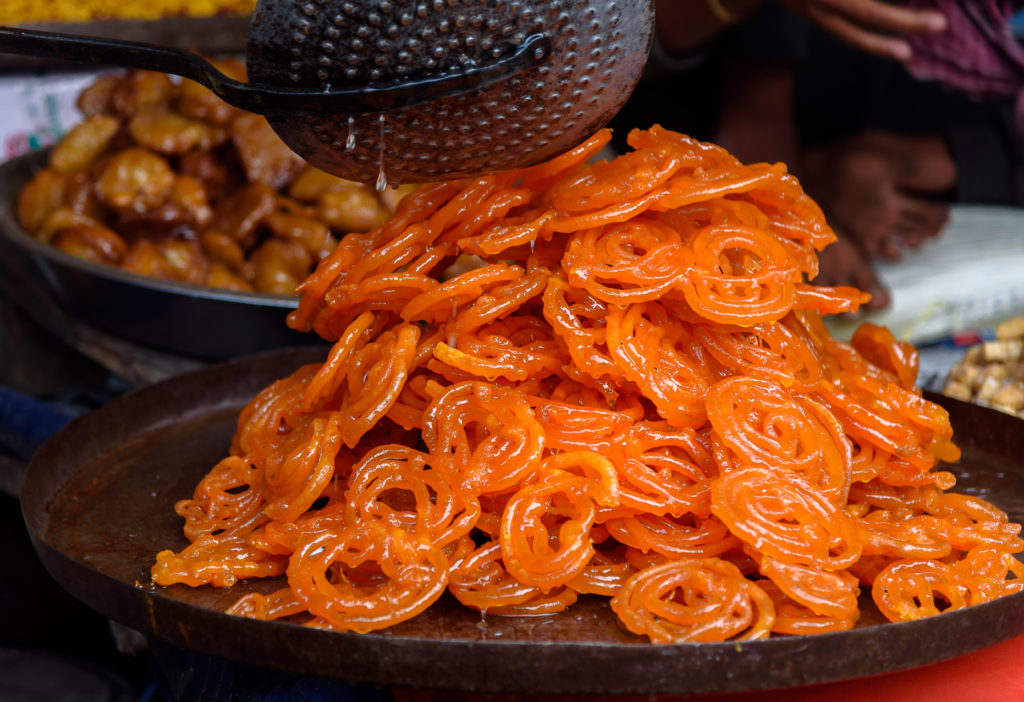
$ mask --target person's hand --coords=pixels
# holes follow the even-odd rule
[[[879,0],[782,0],[785,5],[808,18],[841,39],[868,52],[889,57],[901,61],[906,61],[911,57],[912,51],[910,44],[898,35],[943,32],[947,27],[947,21],[943,13],[933,10],[910,9]]]

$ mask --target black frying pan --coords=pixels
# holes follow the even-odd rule
[[[160,588],[149,585],[149,569],[158,550],[186,545],[172,503],[190,495],[195,484],[227,451],[239,408],[256,392],[301,364],[321,358],[316,348],[270,354],[196,371],[125,396],[67,426],[42,447],[29,466],[22,494],[23,511],[36,549],[51,573],[70,593],[111,618],[183,648],[246,663],[296,673],[415,688],[456,689],[475,693],[645,695],[772,689],[838,680],[914,667],[970,652],[1024,632],[1024,593],[925,620],[898,624],[885,623],[864,597],[862,625],[852,631],[808,637],[800,636],[741,643],[652,645],[622,630],[603,600],[583,598],[562,615],[518,618],[479,615],[444,597],[422,615],[391,630],[369,634],[334,633],[283,622],[261,622],[222,613],[244,592],[277,590],[282,580],[242,582],[230,589],[174,587]],[[953,470],[961,476],[960,489],[987,497],[1019,521],[1024,513],[1024,423],[1006,414],[949,399],[933,397],[949,409],[965,458]]]

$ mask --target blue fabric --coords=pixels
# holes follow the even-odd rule
[[[158,639],[150,639],[153,680],[140,696],[138,702],[189,702],[200,699],[204,702],[393,702],[389,691],[366,683],[352,683],[341,680],[302,676],[236,662],[180,648]]]
[[[311,678],[297,678],[290,682],[274,685],[272,689],[255,694],[251,692],[226,692],[218,699],[235,700],[250,702],[389,702],[375,687],[363,684],[352,684],[340,681]],[[177,702],[171,692],[163,682],[158,680],[150,683],[139,698],[139,702]]]
[[[1011,15],[1009,22],[1011,29],[1016,37],[1019,39],[1024,39],[1024,8]]]
[[[0,385],[0,448],[25,461],[29,460],[38,448],[74,416],[74,412],[64,407],[51,405]]]
[[[279,685],[274,689],[264,694],[252,697],[252,702],[286,702],[300,700],[304,702],[382,702],[381,697],[373,687],[366,685],[351,684],[340,681],[326,680],[311,678],[301,678],[291,683]]]

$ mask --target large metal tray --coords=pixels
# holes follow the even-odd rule
[[[116,337],[150,348],[196,359],[222,360],[279,348],[319,342],[315,335],[297,333],[286,326],[286,315],[298,304],[295,297],[230,291],[157,279],[90,262],[61,252],[32,237],[20,225],[14,212],[18,191],[46,161],[48,152],[44,150],[17,157],[0,165],[0,253],[4,267],[31,278],[71,317]]]
[[[1024,632],[1024,593],[917,622],[889,624],[869,609],[858,629],[810,637],[797,636],[742,643],[652,645],[622,630],[603,600],[585,598],[561,615],[519,618],[486,616],[465,609],[446,596],[418,618],[387,631],[368,634],[335,633],[284,622],[261,622],[222,613],[243,592],[276,590],[281,580],[242,582],[229,589],[152,586],[148,572],[158,550],[186,545],[172,503],[189,495],[199,478],[227,451],[240,407],[254,394],[301,363],[319,359],[321,351],[309,348],[275,353],[202,369],[127,395],[67,426],[40,450],[29,467],[22,496],[24,514],[37,551],[58,582],[84,602],[117,621],[186,649],[294,673],[407,687],[461,690],[475,693],[645,695],[772,689],[845,679],[924,665],[976,650]],[[960,476],[960,489],[991,499],[1019,521],[1024,515],[1024,424],[1011,416],[952,400],[940,399],[949,410],[965,457],[954,469]]]

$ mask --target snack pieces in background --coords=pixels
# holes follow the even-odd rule
[[[994,340],[984,341],[968,348],[963,357],[950,370],[943,389],[945,395],[965,401],[971,402],[1024,418],[1024,316],[1018,316],[1003,322],[996,327]]]
[[[346,233],[367,231],[384,222],[407,189],[387,189],[379,193],[369,186],[343,180],[309,167],[280,140],[263,117],[230,107],[206,88],[191,81],[174,81],[162,73],[135,71],[103,75],[79,95],[78,106],[85,119],[69,131],[51,150],[47,164],[20,190],[16,211],[21,225],[36,238],[73,256],[153,277],[232,290],[289,295]],[[244,68],[239,61],[223,61],[218,66],[231,76],[244,80]]]
[[[112,20],[157,20],[176,16],[197,17],[210,17],[218,15],[250,15],[256,4],[255,0],[34,0],[3,0],[0,4],[5,24],[14,25],[30,23],[54,23],[59,22],[76,23]]]
[[[230,451],[174,509],[184,520],[185,548],[157,553],[151,579],[157,584],[230,587],[243,579],[283,576],[282,587],[243,588],[228,613],[361,633],[391,627],[421,613],[446,592],[467,607],[493,615],[554,614],[584,597],[604,597],[624,628],[655,643],[738,640],[850,630],[859,621],[862,586],[885,617],[898,623],[969,606],[1022,590],[1020,525],[983,499],[949,491],[956,479],[940,463],[959,459],[947,413],[915,388],[919,354],[883,327],[865,324],[848,344],[832,338],[820,315],[857,310],[866,295],[856,289],[813,286],[818,251],[835,239],[820,210],[781,164],[743,164],[722,149],[655,126],[629,133],[630,152],[609,161],[591,162],[611,137],[605,130],[566,154],[527,169],[423,187],[401,201],[393,218],[369,233],[347,235],[301,286],[302,298],[289,323],[335,342],[324,364],[307,365],[267,387],[243,409]],[[473,255],[478,267],[453,270],[453,261]]]

